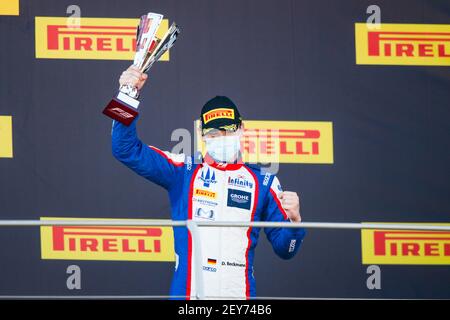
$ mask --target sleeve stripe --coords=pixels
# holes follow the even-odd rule
[[[174,165],[175,166],[179,167],[184,165],[184,163],[182,162],[177,162],[173,160],[169,157],[168,157],[166,153],[165,153],[159,149],[155,147],[151,146],[148,147],[155,151],[168,161],[170,163]]]
[[[272,195],[279,209],[282,213],[286,221],[288,218],[288,217],[284,209],[283,209],[281,204],[276,194],[273,190],[274,189],[270,188],[270,192]]]

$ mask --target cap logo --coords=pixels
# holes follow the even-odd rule
[[[204,114],[203,113],[203,118],[204,124],[206,124],[211,121],[217,119],[233,119],[235,118],[235,114],[233,109],[225,108],[220,108],[218,109],[214,109],[209,111]]]

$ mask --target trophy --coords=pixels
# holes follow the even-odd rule
[[[164,15],[153,13],[149,13],[140,17],[140,22],[137,28],[136,43],[136,51],[134,59],[134,65],[138,67],[141,72],[147,72],[152,66],[163,54],[173,46],[180,32],[180,27],[173,22],[169,29],[161,39],[155,36]],[[139,99],[138,101],[139,94],[138,89],[130,85],[122,85],[119,89],[118,93],[109,103],[102,112],[113,119],[118,121],[127,126],[137,117],[138,113]]]

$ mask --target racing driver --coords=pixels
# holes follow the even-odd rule
[[[195,161],[189,156],[162,151],[156,147],[146,145],[138,138],[136,130],[137,118],[128,127],[116,121],[113,122],[112,138],[112,152],[115,158],[140,175],[168,190],[171,206],[171,216],[173,220],[214,221],[228,221],[247,222],[251,221],[294,222],[301,222],[299,198],[296,192],[282,191],[278,177],[269,173],[263,173],[258,166],[244,164],[241,159],[240,143],[243,133],[242,119],[236,106],[228,97],[216,96],[205,104],[201,111],[201,134],[206,147],[206,155],[199,161]],[[201,268],[204,296],[215,298],[248,298],[256,296],[253,268],[254,252],[259,236],[259,228],[243,227],[198,227],[201,258],[201,265],[194,265],[194,248],[191,232],[185,227],[175,227],[174,231],[176,259],[175,270],[170,292],[171,296],[196,297],[199,289],[195,280],[196,268]],[[266,235],[277,255],[284,259],[290,259],[296,254],[305,234],[304,228],[264,228]],[[120,85],[133,85],[140,91],[149,76],[132,66],[122,73],[119,81]]]

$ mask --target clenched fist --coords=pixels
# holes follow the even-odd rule
[[[140,71],[139,68],[132,64],[129,68],[122,73],[119,80],[120,86],[125,85],[131,85],[132,87],[136,87],[139,92],[145,83],[148,77],[148,75]]]
[[[300,205],[299,198],[296,192],[284,191],[279,196],[281,203],[281,204],[287,215],[292,222],[301,222],[300,209]]]

